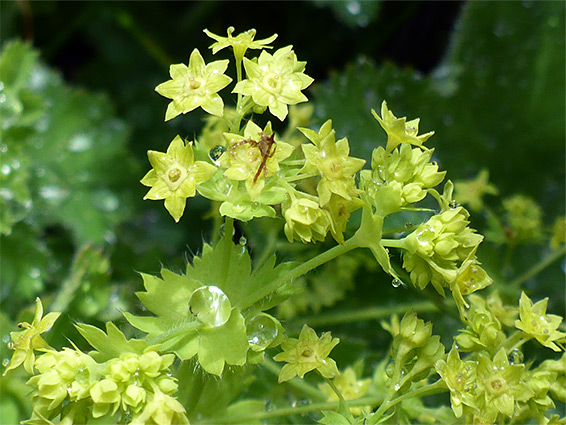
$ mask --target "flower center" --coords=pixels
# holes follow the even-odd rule
[[[169,180],[173,183],[177,182],[182,175],[182,171],[180,169],[176,168],[169,170],[168,176]]]
[[[271,93],[279,93],[281,89],[281,79],[279,75],[274,73],[269,73],[264,79],[263,83],[266,90]]]
[[[190,77],[189,80],[189,88],[192,90],[196,90],[202,85],[201,81],[198,80],[193,77]]]

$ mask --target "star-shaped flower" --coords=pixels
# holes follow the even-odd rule
[[[155,89],[158,93],[165,97],[173,100],[167,108],[165,122],[182,113],[185,114],[201,106],[207,112],[213,115],[222,116],[224,104],[221,98],[217,93],[231,82],[231,78],[224,74],[230,61],[226,60],[216,61],[206,64],[197,48],[191,53],[188,66],[181,64],[174,64],[170,66],[170,75],[172,79],[158,85]]]
[[[335,142],[335,133],[331,126],[333,121],[329,120],[323,124],[318,133],[312,130],[304,128],[298,128],[313,144],[306,144],[302,146],[306,161],[305,165],[301,171],[305,173],[314,172],[322,176],[317,188],[320,199],[320,205],[324,207],[330,200],[332,192],[333,193],[349,201],[358,194],[353,176],[365,165],[365,160],[349,156],[349,145],[347,137]]]
[[[485,195],[498,195],[498,190],[493,184],[489,183],[489,171],[486,169],[482,169],[475,179],[466,181],[455,181],[455,191],[457,195],[459,203],[466,204],[470,210],[478,212],[484,208],[483,197]]]
[[[237,83],[233,91],[247,96],[251,96],[253,101],[258,105],[268,107],[271,113],[283,121],[288,113],[288,106],[307,101],[309,99],[300,91],[307,88],[314,80],[304,73],[306,62],[298,62],[291,45],[278,50],[272,55],[263,50],[257,61],[244,58],[243,63],[248,78]]]
[[[148,151],[148,157],[153,169],[148,172],[141,181],[142,184],[151,188],[143,199],[160,200],[165,198],[165,207],[177,223],[185,210],[186,198],[195,196],[197,185],[211,179],[217,171],[216,167],[204,161],[194,161],[192,142],[185,145],[180,136],[176,136],[165,153],[154,151]]]
[[[34,350],[45,350],[51,348],[40,335],[48,331],[53,325],[61,313],[52,312],[43,317],[43,307],[40,299],[38,297],[36,301],[34,317],[32,324],[25,322],[19,324],[18,327],[26,329],[20,332],[11,332],[11,341],[8,346],[15,351],[3,375],[5,375],[8,371],[16,368],[23,363],[25,369],[28,373],[33,374],[35,357]]]
[[[270,49],[273,47],[267,45],[271,43],[277,38],[277,33],[265,39],[259,40],[254,40],[256,33],[256,29],[251,29],[241,33],[234,37],[233,35],[235,28],[231,26],[227,30],[228,37],[222,37],[215,34],[206,29],[204,30],[205,34],[217,41],[210,46],[209,46],[214,54],[223,49],[230,46],[233,48],[235,59],[241,61],[244,56],[247,49]]]
[[[386,132],[388,137],[386,149],[389,153],[396,147],[401,144],[404,143],[420,146],[434,134],[434,132],[418,135],[418,128],[420,120],[418,118],[410,121],[406,121],[406,117],[398,118],[393,115],[392,111],[389,110],[385,101],[383,101],[381,109],[381,117],[372,109],[372,114]]]
[[[566,334],[557,330],[563,319],[560,316],[546,313],[548,302],[548,298],[541,300],[534,304],[523,291],[520,300],[520,320],[515,321],[515,326],[536,339],[541,344],[555,351],[565,350],[562,344],[564,344],[566,338]]]
[[[281,346],[284,351],[275,356],[273,360],[287,362],[280,371],[279,378],[279,383],[284,382],[289,380],[296,376],[303,378],[306,373],[316,369],[324,378],[333,378],[339,374],[335,361],[328,357],[331,351],[339,342],[339,338],[332,338],[330,332],[326,332],[319,338],[314,330],[305,324],[300,334],[299,339],[290,338],[283,342]]]
[[[481,353],[478,358],[477,375],[477,379],[479,390],[483,390],[485,399],[482,400],[485,404],[484,408],[491,409],[498,411],[504,415],[509,417],[514,414],[516,401],[525,401],[534,395],[532,391],[523,381],[523,375],[525,368],[525,364],[510,364],[504,348],[497,352],[492,361]]]
[[[475,363],[468,361],[466,362],[461,360],[457,349],[454,345],[445,360],[439,360],[435,365],[436,370],[450,391],[451,406],[454,413],[457,418],[461,417],[463,412],[463,404],[472,407],[476,407],[474,386],[476,370]]]
[[[262,129],[250,120],[244,130],[244,136],[230,133],[223,134],[230,145],[219,159],[220,166],[227,168],[223,175],[229,179],[239,181],[245,181],[246,189],[252,200],[256,200],[265,186],[265,179],[275,175],[280,170],[279,163],[290,156],[294,148],[287,143],[275,140],[270,122]]]

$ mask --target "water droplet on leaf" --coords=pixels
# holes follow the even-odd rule
[[[213,327],[221,326],[229,320],[232,306],[228,297],[224,294],[222,290],[215,286],[203,286],[194,291],[189,300],[189,309],[191,314],[202,323],[208,326]]]
[[[250,320],[246,328],[247,332],[248,341],[252,350],[260,352],[264,350],[274,341],[278,334],[278,329],[277,324],[274,318],[264,313],[261,313]]]

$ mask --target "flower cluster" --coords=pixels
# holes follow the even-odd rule
[[[34,389],[34,418],[53,418],[60,415],[63,423],[86,423],[90,420],[118,414],[131,416],[131,423],[142,424],[153,423],[161,425],[188,424],[184,408],[172,395],[178,389],[175,379],[169,376],[168,371],[174,359],[174,355],[160,355],[148,348],[143,354],[125,353],[104,363],[97,363],[92,357],[77,350],[49,351],[37,358],[35,365],[39,373],[31,378],[28,382]]]
[[[444,288],[458,278],[459,265],[467,259],[470,253],[476,249],[483,237],[468,227],[468,212],[462,207],[457,207],[443,212],[432,217],[425,223],[421,224],[415,231],[405,238],[404,246],[407,250],[403,256],[403,266],[409,273],[414,284],[423,290],[430,282],[440,294],[444,295]]]
[[[423,150],[419,148],[413,148],[408,144],[403,144],[389,153],[382,146],[372,152],[372,170],[364,170],[361,174],[361,184],[365,189],[373,206],[379,214],[384,216],[398,211],[405,206],[421,201],[428,194],[427,189],[434,187],[442,182],[447,172],[438,172],[438,164],[429,162],[435,150]]]
[[[470,297],[471,304],[471,308],[467,316],[467,328],[454,338],[461,351],[479,351],[498,346],[507,338],[502,330],[502,324],[493,313],[483,298],[476,296]]]

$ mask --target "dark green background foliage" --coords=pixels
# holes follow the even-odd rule
[[[421,132],[437,131],[426,146],[436,148],[435,158],[451,180],[472,178],[485,167],[502,197],[487,197],[488,207],[497,214],[502,210],[500,198],[523,192],[543,207],[544,232],[548,232],[556,216],[564,214],[565,148],[565,25],[564,2],[367,2],[318,0],[307,2],[0,2],[0,38],[5,52],[13,39],[28,39],[35,48],[11,45],[13,57],[2,62],[2,81],[18,88],[1,106],[2,120],[15,119],[2,133],[2,142],[11,148],[1,154],[2,165],[19,164],[1,183],[15,193],[12,200],[1,199],[3,227],[0,301],[2,332],[4,339],[18,320],[29,319],[29,311],[23,311],[37,295],[65,312],[49,342],[61,348],[68,337],[78,342],[69,318],[99,324],[104,320],[119,320],[119,310],[137,311],[133,294],[142,284],[135,271],[156,274],[162,264],[180,272],[189,254],[198,253],[203,239],[212,240],[212,221],[205,217],[211,206],[201,198],[189,199],[186,216],[176,226],[160,203],[141,201],[146,189],[138,182],[149,168],[146,150],[164,150],[177,133],[192,140],[203,124],[200,110],[164,124],[167,101],[153,92],[156,85],[168,79],[168,64],[186,62],[192,49],[198,47],[207,61],[212,59],[203,27],[223,36],[231,24],[239,31],[256,27],[260,39],[277,32],[276,48],[292,44],[299,59],[308,61],[306,72],[317,80],[307,94],[314,103],[318,120],[332,119],[339,137],[348,136],[353,155],[369,160],[372,149],[385,143],[385,135],[369,112],[371,108],[378,110],[384,98],[397,116],[421,117]],[[330,267],[301,282],[307,289],[279,313],[323,311],[348,294],[339,306],[345,310],[372,305],[394,305],[423,297],[414,288],[395,288],[364,253],[342,262],[336,274]],[[379,357],[389,338],[374,323],[332,328],[343,340],[336,351],[339,365],[357,360],[361,351],[371,359]],[[503,247],[485,242],[478,254],[499,286],[528,269],[548,253],[548,241],[515,249],[510,267],[502,273]],[[275,220],[279,233],[273,235],[273,221],[261,220],[238,229],[246,235],[252,258],[261,256],[268,245],[282,246],[279,259],[306,259],[326,245],[283,247],[282,220]],[[564,273],[557,263],[526,283],[534,300],[551,295],[550,312],[564,313]],[[457,323],[434,315],[435,333],[449,337]],[[472,214],[472,226],[484,232],[486,223],[483,213]],[[297,318],[287,324],[297,330],[307,319]],[[13,98],[24,104],[26,113],[19,116]],[[342,281],[323,282],[339,273]],[[511,291],[510,302],[516,302],[519,292]],[[13,402],[3,402],[3,409],[13,409]],[[2,357],[9,355],[3,345]]]

